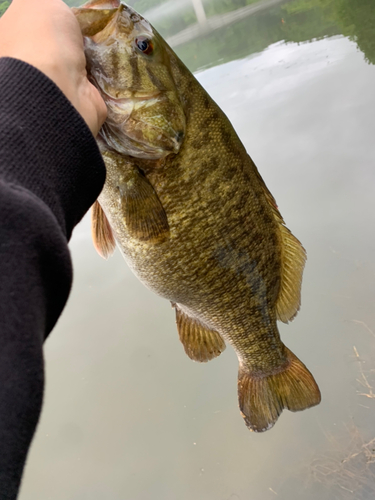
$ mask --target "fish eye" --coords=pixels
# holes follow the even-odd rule
[[[153,51],[153,46],[152,41],[148,38],[144,36],[140,36],[135,39],[135,43],[138,49],[142,52],[147,55],[150,55]]]

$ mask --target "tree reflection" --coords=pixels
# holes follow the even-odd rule
[[[304,30],[313,18],[318,18],[328,20],[339,28],[340,33],[357,43],[358,48],[363,52],[368,63],[375,64],[375,7],[374,0],[295,0],[283,6],[283,10],[289,15],[295,17],[295,21],[300,20],[304,16],[305,20],[309,19],[308,23],[303,22],[302,30]],[[319,27],[316,25],[316,34],[310,37],[312,38],[319,37]],[[285,31],[288,32],[287,26]]]
[[[4,1],[2,1],[0,0],[0,17],[2,16],[9,6],[10,4],[10,0]]]
[[[348,0],[337,0],[337,5],[335,9],[338,22],[342,28],[342,33],[357,43],[358,48],[364,53],[367,62],[375,65],[375,6],[373,0],[355,0],[355,2]]]
[[[356,43],[359,49],[363,52],[368,63],[375,64],[375,9],[374,0],[292,0],[273,7],[245,18],[237,23],[210,33],[205,36],[176,48],[177,52],[191,70],[216,64],[218,60],[223,63],[231,60],[234,53],[236,57],[243,57],[263,50],[273,43],[281,41],[300,43],[335,35],[342,34]],[[169,37],[168,30],[163,30],[164,26],[156,26],[164,36]],[[205,0],[206,13],[210,12],[208,6],[216,0]],[[238,0],[232,0],[232,8],[238,8]]]
[[[246,18],[232,26],[228,26],[208,35],[203,39],[191,42],[177,50],[192,70],[215,63],[219,59],[223,62],[230,60],[234,52],[238,58],[264,49],[272,43],[283,40],[297,43],[339,34],[343,34],[356,43],[359,49],[363,52],[368,63],[375,64],[375,9],[374,0],[292,0],[270,8],[263,12]],[[165,38],[197,22],[191,2],[185,2],[187,8],[181,10],[179,15],[168,16],[155,23],[156,27]],[[259,0],[202,0],[208,18],[236,10]],[[128,0],[128,3],[141,13],[163,4],[168,4],[168,0]],[[0,16],[4,13],[11,0],[0,0]],[[69,6],[80,5],[86,0],[64,0]]]

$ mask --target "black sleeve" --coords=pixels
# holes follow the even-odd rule
[[[0,500],[12,500],[16,498],[27,453],[40,414],[43,392],[43,342],[55,324],[66,302],[70,290],[72,278],[71,260],[67,244],[73,229],[100,193],[105,177],[105,168],[94,138],[82,118],[52,81],[32,66],[12,58],[0,58]]]

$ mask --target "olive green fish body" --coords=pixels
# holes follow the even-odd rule
[[[235,347],[239,356],[245,358],[258,369],[271,369],[285,359],[277,329],[274,308],[280,284],[280,256],[277,226],[268,203],[265,199],[257,175],[252,175],[255,167],[233,130],[227,131],[230,126],[226,118],[195,80],[196,89],[192,94],[193,105],[186,103],[190,113],[184,143],[177,155],[168,156],[161,165],[148,167],[147,162],[137,161],[154,188],[168,216],[171,237],[157,246],[131,237],[122,224],[120,194],[116,187],[119,181],[117,167],[105,156],[108,174],[107,182],[99,201],[107,215],[123,254],[139,279],[155,292],[177,304],[211,328],[216,330]],[[267,360],[264,356],[264,347],[269,344],[272,355]],[[256,361],[255,345],[259,351],[259,360]]]
[[[103,23],[99,15],[87,28],[84,8],[76,12],[82,28],[93,38],[86,53],[94,80],[108,105],[109,115],[100,143],[107,170],[107,180],[98,201],[104,214],[97,208],[94,236],[100,251],[103,240],[110,241],[111,231],[131,269],[148,288],[171,301],[175,308],[178,331],[186,352],[193,360],[206,361],[220,354],[225,347],[223,339],[234,347],[240,362],[238,389],[240,408],[249,429],[262,432],[273,426],[284,407],[296,412],[320,402],[319,390],[310,372],[281,342],[276,323],[277,319],[287,322],[295,316],[300,306],[300,290],[305,253],[299,242],[287,229],[272,197],[226,116],[158,34],[134,11],[111,0],[111,15],[106,11],[105,28],[92,35],[96,23]],[[126,44],[112,50],[120,35],[110,44],[112,56],[105,57],[109,39],[125,22]],[[97,0],[94,9],[106,4]],[[102,73],[106,74],[105,83],[100,83]],[[150,50],[155,52],[155,60],[150,55]]]

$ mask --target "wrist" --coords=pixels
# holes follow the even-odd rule
[[[98,196],[103,185],[105,176],[105,168],[94,138],[81,117],[54,83],[37,69],[21,61],[10,58],[1,58],[0,63],[0,87],[2,91],[2,98],[0,102],[0,175],[5,181],[19,185],[31,191],[48,205],[59,221],[69,239],[72,230]]]

